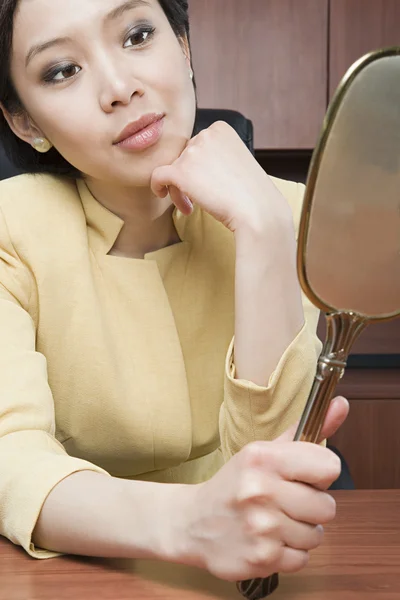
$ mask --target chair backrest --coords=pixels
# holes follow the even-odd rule
[[[223,109],[198,109],[195,124],[195,134],[204,129],[208,128],[213,123],[217,121],[224,121],[233,127],[250,151],[254,154],[253,135],[253,123],[238,111]]]
[[[221,109],[198,109],[196,117],[195,128],[195,134],[203,129],[207,128],[214,122],[220,120],[224,121],[231,125],[236,131],[240,137],[252,153],[254,153],[253,142],[253,127],[252,122],[239,112],[231,110]],[[0,140],[0,180],[12,177],[21,173],[21,170],[17,169],[6,156]]]
[[[4,150],[0,140],[0,180],[5,179],[12,177],[21,173],[21,171],[17,169],[17,167],[11,163],[11,162],[7,157]]]

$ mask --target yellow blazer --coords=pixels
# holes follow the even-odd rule
[[[175,225],[182,242],[146,255],[143,260],[108,255],[124,223],[94,199],[83,180],[74,181],[48,175],[24,175],[0,182],[0,534],[23,547],[32,557],[47,558],[58,554],[34,547],[30,537],[45,499],[55,485],[74,472],[88,469],[117,477],[165,482],[198,483],[212,476],[228,458],[253,439],[273,440],[298,418],[306,402],[321,346],[316,334],[318,311],[304,298],[306,324],[287,349],[266,388],[235,378],[232,356],[234,325],[234,279],[235,251],[233,234],[197,207],[189,218],[175,210]],[[299,221],[304,185],[273,179],[292,207],[296,229]]]

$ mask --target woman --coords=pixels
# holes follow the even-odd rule
[[[307,563],[308,552],[322,542],[322,525],[334,518],[335,504],[325,491],[339,475],[339,459],[324,447],[292,442],[293,426],[302,411],[312,382],[320,345],[315,333],[317,312],[301,295],[295,269],[295,231],[301,204],[302,186],[268,178],[231,128],[219,122],[191,140],[196,109],[186,0],[1,0],[0,100],[2,109],[1,138],[16,161],[29,173],[0,184],[0,472],[0,533],[21,546],[33,557],[48,558],[63,552],[99,556],[148,557],[202,566],[221,578],[232,580],[298,570]],[[348,403],[336,398],[327,417],[322,437],[330,436],[346,418]]]

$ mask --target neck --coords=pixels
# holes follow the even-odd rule
[[[169,196],[162,200],[153,194],[150,188],[146,187],[135,188],[127,187],[120,187],[102,182],[85,179],[88,188],[97,201],[124,221],[124,225],[109,254],[134,258],[143,258],[146,253],[158,250],[180,241],[179,237],[174,225],[172,217],[174,207]]]

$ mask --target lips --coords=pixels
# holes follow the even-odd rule
[[[115,141],[114,140],[114,145],[118,144],[129,138],[133,136],[144,129],[161,120],[165,115],[161,113],[152,113],[146,115],[135,121],[126,126]]]

